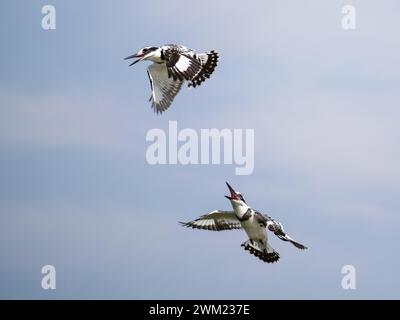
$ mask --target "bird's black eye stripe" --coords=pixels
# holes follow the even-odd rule
[[[145,48],[141,51],[143,51],[143,53],[154,51],[158,49],[157,47],[148,47],[150,48]]]

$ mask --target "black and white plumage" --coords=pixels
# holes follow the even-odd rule
[[[239,229],[244,229],[250,239],[241,245],[249,252],[265,262],[270,263],[277,262],[280,258],[279,253],[272,248],[268,242],[268,237],[267,230],[271,231],[281,240],[290,242],[296,247],[300,249],[307,249],[307,247],[296,241],[286,234],[281,223],[273,219],[269,216],[261,213],[249,207],[241,194],[237,192],[227,183],[231,196],[226,196],[231,202],[234,211],[226,211],[216,210],[204,215],[197,219],[189,222],[180,222],[183,226],[195,229],[199,229],[217,231]]]
[[[218,63],[218,53],[214,50],[208,53],[197,53],[193,50],[180,45],[166,45],[159,47],[147,47],[143,48],[137,53],[124,59],[138,58],[131,65],[143,60],[148,60],[154,62],[148,68],[148,74],[150,81],[152,93],[150,100],[154,109],[157,113],[161,113],[168,109],[175,97],[178,93],[185,81],[187,81],[189,87],[195,87],[201,85],[204,81],[210,77]]]
[[[237,218],[233,211],[226,211],[216,210],[204,215],[197,219],[189,222],[180,222],[184,226],[199,229],[218,231],[226,230],[241,229],[242,227],[240,222]]]
[[[290,236],[286,234],[281,223],[272,219],[269,219],[267,223],[268,230],[269,230],[275,234],[281,240],[290,242],[296,247],[299,249],[303,250],[307,249],[307,247],[291,238]]]

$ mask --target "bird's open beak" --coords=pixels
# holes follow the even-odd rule
[[[125,60],[136,58],[138,58],[138,59],[131,63],[129,66],[131,66],[142,60],[143,60],[144,56],[145,55],[141,55],[135,54],[130,56],[129,56],[124,59]]]
[[[229,184],[229,183],[226,182],[227,185],[231,194],[230,196],[224,196],[230,200],[240,200],[239,196],[238,195],[235,191]]]

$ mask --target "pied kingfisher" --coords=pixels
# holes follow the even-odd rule
[[[214,50],[208,53],[199,53],[180,45],[165,45],[160,47],[144,47],[135,54],[125,58],[125,59],[139,58],[130,64],[130,67],[141,60],[149,60],[154,63],[149,66],[147,71],[151,86],[152,94],[149,100],[152,104],[152,106],[157,113],[161,113],[169,107],[185,81],[189,81],[188,86],[196,87],[209,78],[217,65],[218,59],[218,53]]]
[[[241,245],[252,254],[265,262],[270,263],[278,261],[280,257],[278,253],[269,245],[268,240],[267,229],[275,234],[281,240],[290,242],[296,247],[303,250],[308,248],[297,242],[286,234],[281,223],[249,207],[241,194],[237,192],[227,183],[231,196],[224,196],[230,200],[234,211],[226,211],[216,210],[204,215],[197,219],[189,222],[179,222],[184,226],[198,229],[202,229],[214,231],[230,230],[235,229],[244,229],[250,239]]]

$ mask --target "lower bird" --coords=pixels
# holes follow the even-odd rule
[[[152,94],[149,100],[152,104],[152,106],[157,113],[161,113],[168,109],[177,94],[180,90],[184,82],[187,81],[189,87],[195,87],[201,85],[206,79],[210,77],[217,65],[219,57],[217,52],[213,50],[208,53],[198,53],[181,45],[170,44],[158,47],[147,46],[141,49],[137,53],[124,58],[126,59],[138,58],[129,65],[131,66],[142,60],[148,60],[154,62],[149,66],[147,71],[151,86]]]
[[[268,242],[268,236],[267,229],[275,234],[281,240],[290,242],[299,249],[307,249],[307,247],[295,240],[286,234],[281,223],[273,219],[269,216],[261,213],[248,206],[241,192],[237,192],[226,182],[230,192],[230,196],[224,196],[230,200],[234,211],[226,211],[216,210],[204,215],[197,219],[189,222],[180,222],[183,226],[200,229],[215,231],[238,229],[244,229],[249,239],[240,246],[263,261],[269,263],[277,262],[280,258],[279,253],[272,248]]]

